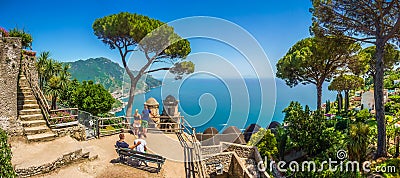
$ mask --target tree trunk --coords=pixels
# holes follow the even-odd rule
[[[52,104],[51,108],[52,110],[56,110],[56,102],[57,96],[52,96]]]
[[[43,88],[43,81],[41,76],[39,76],[39,86],[42,91]]]
[[[345,104],[344,108],[345,112],[347,112],[349,107],[349,90],[345,90]]]
[[[395,141],[396,145],[395,152],[395,157],[398,157],[399,155],[399,147],[400,137],[399,135],[398,137],[396,132]]]
[[[316,84],[317,90],[317,110],[320,110],[321,109],[322,97],[322,83],[318,83]]]
[[[384,53],[384,43],[378,42],[381,40],[377,40],[376,47],[376,62],[375,66],[376,72],[375,70],[374,88],[375,110],[377,122],[378,134],[378,138],[377,151],[376,158],[383,157],[387,156],[386,139],[386,124],[384,110],[384,100],[383,91],[384,69],[383,57]]]
[[[140,79],[135,79],[137,78],[141,78],[137,76],[138,77],[136,77],[132,79],[131,77],[131,84],[129,93],[129,97],[127,106],[126,115],[128,117],[132,117],[133,105],[134,98],[135,96],[135,92],[136,86],[139,80]]]
[[[338,106],[338,113],[340,113],[342,108],[342,96],[340,92],[337,94]]]

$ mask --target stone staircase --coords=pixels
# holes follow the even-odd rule
[[[25,75],[21,73],[19,77],[18,90],[18,100],[17,98],[18,106],[18,114],[24,129],[24,134],[29,142],[54,140],[56,135],[53,133],[47,125],[40,108],[34,95],[33,94]]]

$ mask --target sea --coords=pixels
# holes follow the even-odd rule
[[[289,105],[291,101],[299,101],[303,106],[307,105],[312,109],[316,109],[316,89],[315,85],[305,85],[299,84],[298,86],[291,88],[285,84],[284,80],[271,78],[259,79],[255,78],[235,79],[205,78],[190,78],[185,80],[175,80],[163,81],[162,87],[153,88],[146,93],[136,95],[133,106],[133,111],[137,109],[141,111],[146,100],[151,97],[155,98],[160,104],[160,114],[162,111],[162,101],[169,95],[174,96],[179,102],[179,113],[189,122],[191,126],[195,127],[197,132],[201,132],[210,127],[214,127],[220,131],[225,129],[230,126],[235,126],[242,130],[246,129],[249,125],[255,123],[263,127],[268,127],[272,121],[283,122],[284,116],[283,110]],[[333,101],[336,97],[336,92],[327,90],[328,83],[323,84],[323,103],[327,100]],[[117,116],[126,115],[126,108],[121,111],[116,113]],[[123,101],[127,101],[126,97]]]

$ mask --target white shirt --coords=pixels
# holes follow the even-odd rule
[[[137,150],[135,151],[143,152],[144,154],[145,150],[146,149],[144,149],[146,145],[147,144],[145,140],[141,139],[136,139],[134,142],[135,146],[138,142],[142,142],[135,148]]]

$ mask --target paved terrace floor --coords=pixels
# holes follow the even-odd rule
[[[18,141],[11,142],[13,155],[12,162],[16,168],[25,168],[35,165],[35,166],[54,161],[55,160],[64,154],[82,148],[83,152],[89,151],[91,155],[98,155],[98,159],[88,162],[76,163],[59,169],[52,173],[36,176],[39,177],[63,177],[68,178],[72,177],[76,178],[83,177],[169,177],[174,178],[184,177],[185,174],[183,161],[183,150],[175,134],[153,134],[149,133],[146,139],[150,152],[158,154],[167,158],[167,160],[163,166],[160,174],[152,173],[122,164],[113,164],[109,162],[112,160],[118,158],[114,148],[115,143],[118,139],[118,135],[109,136],[82,142],[77,141],[69,137],[63,137],[49,142],[28,144]],[[129,144],[133,144],[134,136],[126,133],[126,140]]]

